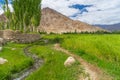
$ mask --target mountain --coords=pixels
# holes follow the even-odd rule
[[[112,31],[120,31],[120,23],[116,24],[110,25],[96,25],[104,29]]]
[[[73,20],[58,12],[54,10],[47,7],[48,8],[43,8],[42,10],[41,23],[38,29],[39,31],[43,32],[52,33],[50,32],[55,33],[60,33],[75,32],[87,32],[85,31],[89,32],[104,31],[106,30],[103,29],[98,27],[94,27],[90,25],[79,21]]]

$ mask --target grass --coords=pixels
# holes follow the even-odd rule
[[[73,52],[92,64],[96,65],[97,66],[106,73],[112,77],[113,77],[113,80],[120,80],[120,50],[120,35],[118,34],[70,34],[60,35],[50,34],[52,35],[47,35],[43,37],[43,40],[48,39],[50,43],[46,44],[43,43],[45,42],[36,42],[33,47],[30,48],[30,52],[37,55],[41,58],[43,58],[45,62],[44,62],[43,66],[38,69],[37,71],[33,72],[30,76],[25,79],[28,80],[77,80],[79,74],[86,76],[86,75],[83,70],[82,67],[79,67],[80,64],[77,62],[72,66],[68,68],[64,67],[64,62],[67,58],[69,56],[61,52],[57,51],[53,49],[53,44],[59,42],[63,48],[67,49],[72,52]],[[19,72],[24,69],[32,65],[32,59],[25,56],[24,52],[23,54],[23,48],[28,45],[26,44],[22,44],[8,43],[8,44],[4,46],[4,48],[2,52],[0,52],[0,57],[2,57],[8,60],[9,62],[3,65],[0,65],[0,80],[9,80],[10,76],[15,73]],[[11,50],[14,48],[15,48],[15,50]]]
[[[31,58],[29,58],[24,54],[23,49],[26,45],[24,44],[17,44],[13,43],[10,43],[6,44],[3,48],[2,52],[0,52],[0,57],[4,58],[8,60],[8,62],[3,65],[0,65],[0,80],[10,80],[10,79],[12,75],[13,74],[17,73],[26,68],[32,65],[33,62]]]
[[[59,38],[64,40],[60,41],[61,45],[61,46],[78,55],[92,64],[96,65],[108,74],[114,78],[114,80],[120,80],[120,35],[118,34],[68,34],[64,35],[50,35],[43,37],[47,39],[52,39]]]
[[[80,74],[81,74],[81,77],[85,77],[89,75],[85,74],[83,69],[77,61],[75,64],[68,68],[67,69],[64,65],[64,63],[67,58],[69,56],[61,52],[57,51],[53,49],[53,42],[57,42],[59,41],[59,37],[58,39],[56,38],[55,40],[51,40],[49,44],[46,44],[43,42],[42,41],[34,43],[32,47],[30,48],[30,52],[37,55],[41,58],[44,59],[44,63],[42,67],[41,67],[36,71],[34,72],[25,79],[28,80],[77,80]],[[2,52],[0,53],[0,57],[2,57],[8,60],[8,63],[6,63],[2,65],[0,65],[0,80],[11,80],[11,77],[14,75],[12,74],[18,73],[24,69],[25,69],[32,65],[33,61],[33,60],[25,55],[23,51],[24,48],[30,44],[19,44],[13,43],[9,43],[5,45]]]
[[[81,65],[77,62],[72,66],[68,68],[64,67],[64,62],[67,58],[68,57],[67,55],[63,53],[52,49],[52,45],[46,45],[42,46],[40,45],[36,45],[32,47],[31,47],[30,51],[33,53],[34,53],[39,56],[39,57],[44,59],[45,63],[44,61],[44,65],[28,77],[26,80],[77,80],[78,76],[78,74],[84,75],[85,76],[84,72],[83,74],[83,69],[79,67]]]

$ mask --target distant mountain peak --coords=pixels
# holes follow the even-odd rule
[[[96,25],[104,29],[112,31],[120,31],[120,23],[116,23],[118,24],[106,25]]]
[[[85,31],[89,32],[104,31],[105,31],[104,29],[97,27],[92,26],[86,23],[81,22],[79,21],[73,20],[62,14],[48,7],[42,9],[41,23],[39,29],[39,31],[43,32],[52,33],[50,32],[55,33],[60,33],[75,32],[87,32]]]

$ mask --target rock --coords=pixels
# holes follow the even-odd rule
[[[4,63],[8,62],[8,60],[3,58],[0,58],[0,64],[4,64]]]
[[[12,48],[11,50],[16,50],[16,48]]]
[[[1,52],[3,48],[1,46],[0,48],[0,52]]]
[[[4,45],[6,42],[7,41],[2,38],[0,38],[0,46]]]
[[[3,33],[3,37],[4,39],[10,41],[8,40],[12,40],[15,35],[15,32],[13,30],[7,29],[9,30],[4,30]]]
[[[46,43],[50,42],[48,40],[44,40],[45,44]]]
[[[3,43],[3,38],[0,38],[0,43]]]
[[[71,66],[77,61],[72,57],[68,57],[66,61],[64,62],[64,66],[67,67]]]

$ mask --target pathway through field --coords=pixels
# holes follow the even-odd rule
[[[72,53],[67,50],[60,47],[60,44],[54,44],[54,49],[58,50],[59,51],[63,52],[70,56],[74,57],[75,59],[79,61],[84,68],[86,73],[90,74],[89,75],[89,78],[88,77],[84,79],[81,79],[83,80],[89,80],[90,77],[90,80],[111,80],[108,76],[105,76],[101,70],[97,67],[93,65],[92,65],[84,60],[79,56],[74,54],[75,53]],[[80,80],[82,80],[80,79],[82,78],[77,79]]]

